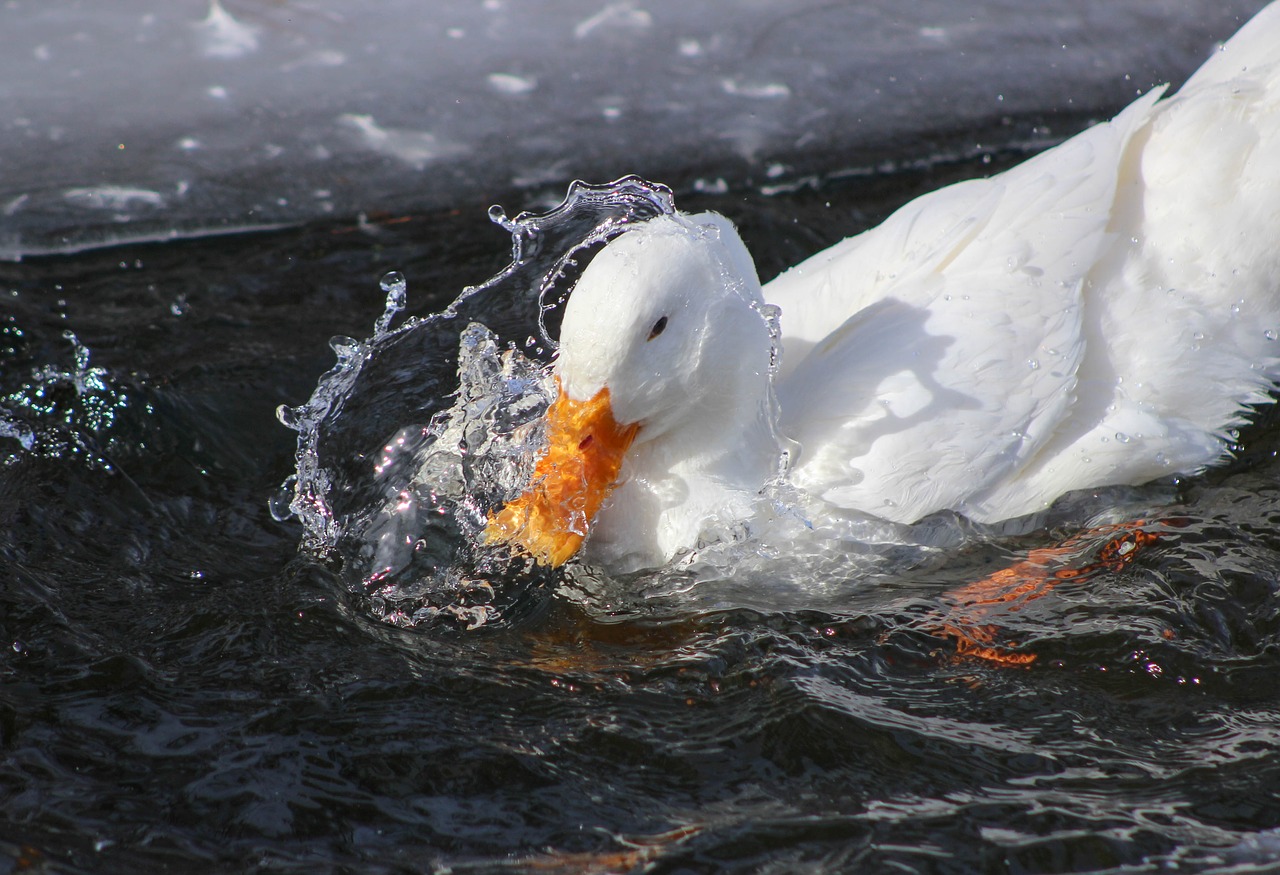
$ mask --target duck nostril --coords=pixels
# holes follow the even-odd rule
[[[590,446],[593,441],[593,435],[589,434],[581,440],[578,445],[579,451],[584,451]]]

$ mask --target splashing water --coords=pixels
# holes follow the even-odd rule
[[[627,575],[619,587],[601,586],[597,571],[575,563],[555,574],[483,542],[488,514],[520,494],[546,444],[542,417],[556,394],[549,370],[563,304],[580,272],[579,258],[635,223],[675,211],[668,189],[630,177],[599,187],[575,182],[563,204],[544,215],[522,214],[512,221],[496,206],[489,217],[512,235],[512,262],[493,279],[464,291],[444,312],[395,324],[407,301],[408,280],[396,271],[382,278],[385,306],[369,339],[332,338],[337,361],[303,406],[279,408],[279,421],[298,432],[297,469],[271,503],[277,519],[296,516],[304,526],[303,548],[340,564],[350,589],[365,596],[372,614],[397,625],[415,625],[444,617],[474,628],[502,615],[504,599],[527,586],[555,581],[617,613],[671,603],[676,610],[746,608],[770,611],[827,604],[847,607],[861,596],[875,601],[885,577],[926,570],[977,538],[1032,530],[1048,521],[1044,515],[978,528],[956,514],[940,513],[909,527],[833,507],[787,482],[785,462],[743,517],[705,520],[699,543],[658,571]],[[1095,515],[1098,504],[1082,509],[1066,501],[1062,514],[1078,519]],[[779,313],[767,304],[762,308],[777,349]]]
[[[489,510],[513,496],[529,475],[532,461],[544,444],[540,421],[555,392],[546,372],[561,308],[578,270],[577,255],[617,235],[634,223],[675,211],[668,189],[630,177],[600,187],[575,182],[562,205],[543,215],[522,214],[511,220],[496,206],[489,217],[513,235],[510,266],[482,285],[466,288],[446,311],[393,326],[407,299],[407,280],[395,271],[382,279],[386,305],[367,340],[338,337],[330,341],[338,359],[303,406],[279,409],[279,421],[298,432],[297,470],[270,504],[277,519],[294,515],[304,524],[304,549],[339,560],[352,587],[369,595],[372,612],[393,623],[413,625],[446,613],[473,627],[496,616],[491,580],[522,560],[486,554],[474,546]]]
[[[0,463],[15,463],[26,452],[46,458],[80,459],[91,468],[110,472],[117,468],[111,460],[115,447],[115,429],[122,414],[133,405],[130,395],[114,383],[108,370],[90,365],[90,350],[81,343],[74,332],[67,330],[61,335],[70,345],[74,364],[69,370],[51,363],[33,368],[26,382],[0,397],[0,438],[10,438],[18,444],[12,451],[0,457]]]
[[[888,567],[897,575],[965,539],[967,523],[947,514],[924,526],[906,527],[832,508],[786,481],[784,459],[777,477],[753,502],[745,518],[706,519],[699,544],[657,572],[630,575],[608,587],[592,568],[573,563],[556,574],[482,543],[488,514],[520,494],[545,446],[543,415],[556,394],[548,368],[562,307],[580,271],[580,256],[638,222],[675,211],[668,189],[631,177],[600,187],[574,183],[564,203],[545,215],[524,214],[512,220],[494,206],[489,217],[512,235],[512,263],[490,281],[467,289],[443,313],[394,325],[407,300],[407,280],[396,271],[382,278],[386,304],[369,339],[333,338],[336,366],[323,376],[307,404],[278,410],[279,420],[299,433],[296,474],[285,482],[271,507],[278,519],[294,515],[304,524],[304,549],[340,563],[351,590],[366,596],[371,613],[396,625],[416,625],[445,616],[472,628],[501,616],[504,593],[553,580],[615,615],[633,609],[743,606],[774,610],[789,602],[810,607],[823,598],[842,602]],[[762,307],[776,345],[780,331],[776,307]]]

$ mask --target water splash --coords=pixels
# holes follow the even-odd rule
[[[564,304],[581,270],[579,258],[636,223],[675,212],[670,191],[632,177],[604,186],[573,184],[564,203],[546,214],[509,217],[495,206],[489,218],[512,235],[510,265],[484,284],[467,288],[439,314],[402,320],[409,282],[396,271],[382,278],[385,306],[368,339],[333,338],[336,362],[303,406],[279,408],[279,421],[298,432],[297,467],[270,505],[277,518],[297,517],[303,525],[303,549],[336,562],[347,584],[373,615],[402,626],[448,618],[469,628],[505,615],[516,591],[553,580],[589,593],[598,570],[575,562],[554,575],[482,542],[488,515],[519,494],[545,444],[541,416],[555,395],[548,373]],[[1025,533],[1056,518],[1057,512],[980,528],[956,514],[938,514],[908,527],[834,507],[788,482],[787,467],[797,448],[789,445],[773,482],[728,517],[706,519],[697,544],[661,569],[611,579],[608,593],[593,604],[614,615],[695,608],[808,609],[823,605],[844,609],[891,576],[919,573],[973,539]],[[779,313],[765,304],[759,309],[777,346]],[[1060,504],[1065,518],[1088,516],[1069,502]],[[1091,502],[1106,501],[1101,490],[1091,490]]]
[[[74,332],[67,330],[61,335],[70,345],[73,363],[70,370],[52,363],[32,368],[26,381],[0,397],[0,438],[16,442],[11,451],[0,457],[0,463],[12,464],[26,454],[49,458],[80,459],[91,468],[106,471],[116,470],[111,458],[115,448],[117,427],[122,416],[134,403],[129,393],[117,385],[108,370],[92,365],[90,349],[81,343]]]
[[[295,516],[303,523],[303,549],[339,563],[349,587],[364,598],[371,614],[398,625],[415,625],[446,617],[470,627],[503,615],[503,593],[551,579],[587,591],[595,569],[575,563],[554,575],[482,542],[489,513],[519,494],[545,446],[541,417],[555,396],[549,368],[564,303],[581,270],[580,257],[637,222],[675,212],[670,191],[632,177],[604,186],[572,185],[564,203],[546,214],[509,217],[495,206],[489,218],[512,234],[512,263],[488,282],[466,289],[442,313],[395,323],[406,302],[408,282],[399,272],[384,276],[385,306],[369,338],[331,340],[337,361],[304,405],[279,409],[279,421],[298,432],[297,469],[270,504],[278,519]],[[846,603],[851,589],[867,590],[878,573],[918,567],[971,536],[969,526],[953,514],[913,528],[833,508],[787,481],[787,467],[797,448],[789,443],[773,481],[735,518],[708,518],[698,544],[655,573],[625,579],[598,603],[614,614],[660,610],[662,604],[780,608],[787,604]],[[776,348],[780,331],[777,307],[760,306]]]
[[[384,312],[375,325],[375,335],[384,335],[389,332],[391,323],[394,318],[405,306],[407,302],[407,281],[402,273],[398,271],[390,271],[380,281],[380,286],[385,295],[385,303]]]
[[[489,281],[465,289],[444,312],[395,324],[407,301],[408,281],[396,271],[383,278],[385,306],[368,339],[336,338],[331,342],[338,360],[303,405],[278,409],[280,422],[299,433],[296,470],[269,504],[276,518],[296,517],[304,526],[303,549],[340,560],[351,587],[368,595],[374,613],[392,622],[409,625],[447,613],[470,626],[488,621],[497,611],[488,600],[492,579],[513,560],[485,555],[472,546],[488,511],[524,481],[541,437],[537,423],[553,395],[546,373],[563,304],[579,271],[578,254],[612,238],[633,224],[675,211],[670,191],[632,176],[601,186],[573,183],[563,204],[542,215],[524,213],[511,220],[496,206],[489,218],[512,234],[512,263]]]

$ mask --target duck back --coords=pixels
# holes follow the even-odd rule
[[[988,522],[1037,511],[1068,490],[1141,481],[1204,468],[1228,453],[1227,430],[1241,423],[1252,405],[1266,402],[1280,372],[1280,38],[1280,4],[1272,4],[1226,44],[1171,99],[1149,92],[1118,116],[996,177],[958,184],[911,202],[876,228],[820,253],[764,287],[765,298],[782,307],[783,361],[777,384],[783,431],[802,444],[794,479],[834,503],[906,522],[949,507]]]

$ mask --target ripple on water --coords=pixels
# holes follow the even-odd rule
[[[146,251],[148,270],[119,272],[138,255],[111,253],[101,285],[73,300],[71,320],[26,303],[15,312],[26,338],[0,350],[2,405],[30,430],[96,441],[133,480],[2,435],[0,475],[0,870],[88,871],[522,871],[1265,871],[1276,864],[1280,809],[1280,698],[1276,697],[1280,491],[1273,424],[1246,431],[1236,466],[1179,483],[1082,495],[1024,526],[987,531],[947,517],[882,563],[855,522],[831,524],[803,546],[812,565],[776,561],[787,545],[757,536],[750,556],[708,549],[679,567],[617,581],[583,566],[554,579],[479,574],[474,556],[454,582],[432,577],[425,553],[376,582],[397,551],[377,552],[395,477],[411,483],[432,451],[450,465],[478,446],[451,414],[473,386],[503,386],[546,357],[535,287],[490,312],[465,300],[441,317],[413,321],[393,312],[381,338],[338,343],[337,391],[300,415],[333,430],[314,434],[316,514],[307,524],[271,521],[261,500],[288,467],[292,436],[269,417],[276,400],[312,388],[290,373],[324,368],[308,351],[334,332],[362,333],[332,316],[342,289],[385,270],[386,249],[329,286],[327,264],[295,282],[294,297],[270,298],[297,255],[353,238],[322,230],[300,242],[224,241],[227,279],[187,248],[171,256],[186,267],[146,291],[165,250]],[[1125,566],[1071,577],[1042,598],[1006,604],[991,616],[998,646],[1039,657],[1020,669],[962,657],[938,624],[963,586],[1075,538],[1053,569],[1092,566],[1108,536],[1077,538],[1082,529],[1140,519],[1161,538]],[[740,218],[773,230],[790,225],[794,205],[764,201]],[[414,622],[416,610],[493,607],[502,615],[468,632],[473,614]],[[455,520],[431,547],[452,563],[466,540]],[[46,411],[17,404],[43,385],[60,402]],[[97,392],[115,419],[91,421],[81,399]],[[71,324],[91,357],[82,362],[62,332]],[[411,253],[441,234],[420,232],[400,250]],[[70,273],[70,263],[0,268]],[[799,539],[807,516],[779,512]],[[254,251],[275,247],[281,258],[254,262]],[[168,309],[179,292],[189,303],[181,317]],[[155,337],[135,328],[172,318]],[[536,379],[511,395],[538,398]],[[319,548],[295,552],[300,535]]]

